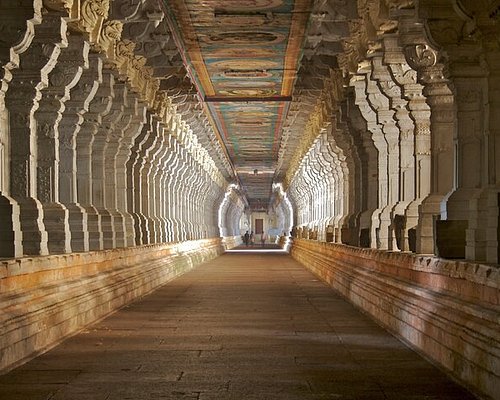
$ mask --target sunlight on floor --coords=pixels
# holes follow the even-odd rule
[[[251,248],[247,249],[236,249],[226,250],[227,253],[280,253],[287,254],[286,250],[280,249],[271,249],[261,248],[263,249],[255,248]]]

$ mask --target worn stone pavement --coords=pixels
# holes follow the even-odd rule
[[[253,251],[249,253],[231,252],[201,266],[66,341],[54,349],[0,378],[0,400],[37,399],[51,400],[198,399],[202,400],[227,399],[395,399],[440,399],[474,399],[472,395],[354,308],[284,253]]]

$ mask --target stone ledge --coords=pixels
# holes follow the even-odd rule
[[[222,242],[225,250],[229,250],[238,246],[242,244],[242,240],[241,236],[229,236],[227,237],[223,237]]]
[[[495,398],[500,382],[500,322],[498,270],[493,267],[470,263],[441,260],[437,258],[356,248],[342,245],[297,239],[293,243],[291,255],[353,303],[418,350],[439,364],[461,381],[483,395]]]
[[[201,263],[214,258],[222,252],[221,239],[207,239],[180,243],[141,246],[133,248],[55,256],[16,259],[2,262],[2,268],[7,272],[0,281],[0,323],[2,330],[0,337],[0,371],[6,372],[54,346],[66,337],[132,301],[148,293]]]

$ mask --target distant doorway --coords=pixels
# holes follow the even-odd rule
[[[263,232],[263,219],[255,219],[255,234],[262,234]]]

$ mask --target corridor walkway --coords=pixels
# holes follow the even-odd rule
[[[230,252],[173,281],[145,298],[119,311],[40,357],[0,378],[0,400],[32,399],[51,400],[198,399],[203,400],[242,399],[408,399],[465,400],[475,398],[355,309],[284,253],[251,251],[247,252]]]

